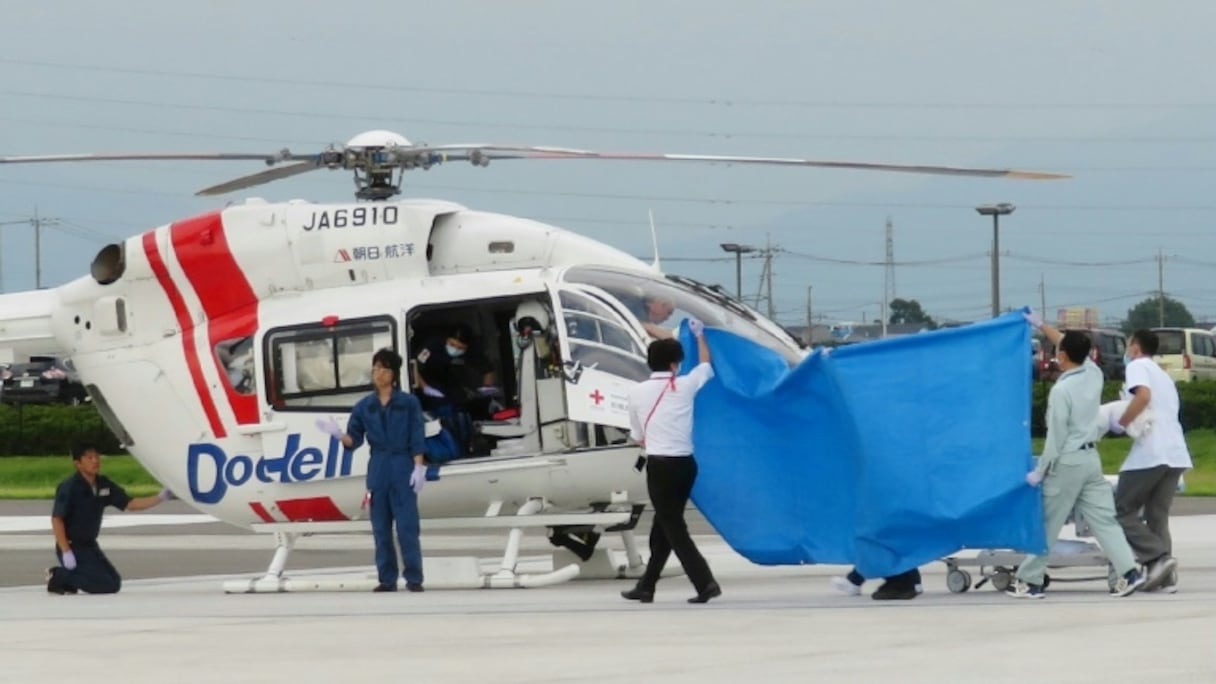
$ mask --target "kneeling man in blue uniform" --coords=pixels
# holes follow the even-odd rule
[[[97,541],[105,507],[112,506],[124,511],[138,511],[148,509],[175,497],[168,489],[164,489],[156,496],[131,498],[122,487],[100,473],[101,457],[95,445],[87,444],[73,448],[72,457],[77,472],[57,487],[52,514],[52,527],[60,566],[47,569],[47,592],[61,595],[82,592],[97,594],[117,593],[121,587],[121,576],[102,551]]]

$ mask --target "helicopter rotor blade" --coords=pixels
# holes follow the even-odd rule
[[[600,152],[573,148],[470,144],[462,145],[419,146],[410,151],[434,153],[446,161],[454,159],[486,160],[505,159],[595,159],[641,161],[679,161],[708,163],[792,166],[864,170],[940,175],[987,177],[1001,177],[1028,180],[1048,180],[1070,178],[1066,174],[1009,169],[999,169],[823,160],[777,157],[611,152]]]
[[[261,172],[240,177],[197,191],[195,196],[213,196],[235,191],[298,175],[321,168],[315,161],[304,161],[265,170]]]
[[[0,164],[41,163],[90,161],[226,161],[263,161],[270,164],[293,159],[298,157],[285,150],[277,154],[225,153],[102,153],[16,156],[0,156]]]

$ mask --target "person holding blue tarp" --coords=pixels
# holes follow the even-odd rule
[[[663,339],[652,342],[647,349],[647,362],[653,374],[632,389],[629,396],[630,436],[644,447],[648,494],[655,511],[649,541],[651,554],[642,577],[633,589],[621,592],[623,598],[649,604],[653,600],[657,582],[670,555],[674,551],[697,592],[689,603],[705,603],[722,593],[708,565],[689,535],[684,515],[697,475],[697,464],[693,454],[693,407],[696,394],[713,376],[709,349],[704,337],[704,323],[694,319],[687,326],[697,339],[699,364],[685,376],[676,376],[684,357],[683,347],[678,339]]]
[[[1073,509],[1085,519],[1118,576],[1111,590],[1111,595],[1122,597],[1134,593],[1145,581],[1116,517],[1113,489],[1105,479],[1094,441],[1099,437],[1098,418],[1104,379],[1102,372],[1089,357],[1091,342],[1088,336],[1078,331],[1061,332],[1043,321],[1037,313],[1024,314],[1031,325],[1040,329],[1057,349],[1057,359],[1063,372],[1049,392],[1046,419],[1047,431],[1042,454],[1035,469],[1026,474],[1027,484],[1042,488],[1046,539],[1050,550]],[[1015,581],[1006,592],[1014,598],[1043,599],[1047,554],[1027,556],[1018,568]]]

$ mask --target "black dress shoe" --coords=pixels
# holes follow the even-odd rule
[[[873,593],[872,598],[875,600],[909,600],[914,599],[918,595],[914,586],[904,586],[894,585],[890,583],[884,583]]]
[[[424,591],[424,586],[420,583],[406,583],[406,589],[410,592],[419,593]]]
[[[383,592],[395,592],[398,590],[396,585],[392,585],[378,584],[372,591],[376,593]]]
[[[654,591],[647,591],[636,587],[633,589],[621,592],[621,596],[628,600],[638,601],[642,603],[652,603],[654,598]]]
[[[711,582],[707,587],[692,598],[688,599],[688,603],[695,604],[707,603],[711,599],[721,596],[722,592],[720,586],[715,582]]]

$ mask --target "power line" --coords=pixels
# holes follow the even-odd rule
[[[968,142],[1114,144],[1188,144],[1216,142],[1216,136],[1052,136],[1030,135],[944,135],[872,133],[814,133],[765,131],[701,130],[685,128],[652,128],[582,125],[564,123],[504,122],[500,120],[479,120],[423,117],[393,118],[354,113],[309,111],[180,103],[122,98],[72,95],[25,91],[3,90],[0,95],[23,98],[161,108],[173,110],[200,111],[322,120],[364,121],[384,124],[426,125],[461,128],[580,132],[622,135],[653,135],[701,137],[719,140],[742,139],[944,142]],[[28,124],[238,140],[265,141],[269,139],[170,130],[134,129],[125,127],[19,118],[4,116],[2,120]],[[1121,171],[1136,170],[1216,170],[1216,167],[1072,167],[1064,171],[1091,170]],[[326,145],[326,141],[307,144]]]
[[[710,105],[720,107],[788,107],[838,109],[911,109],[1010,110],[1125,109],[1148,110],[1175,109],[1216,109],[1216,102],[1056,102],[1028,103],[1023,101],[939,102],[908,100],[828,100],[757,98],[730,98],[699,96],[646,95],[587,93],[566,93],[542,90],[463,88],[387,84],[383,82],[330,81],[247,75],[235,75],[210,72],[108,66],[92,64],[79,64],[19,58],[0,57],[0,64],[88,72],[163,77],[178,79],[187,78],[249,83],[373,90],[380,92],[400,92],[493,97],[590,101],[594,102],[613,101],[648,103]]]
[[[1148,263],[1157,261],[1157,257],[1117,261],[1086,262],[1058,260],[1047,258],[1030,256],[1016,253],[1004,252],[1002,256],[1016,260],[1034,263],[1075,267],[1106,267],[1130,265]]]

